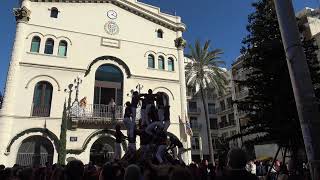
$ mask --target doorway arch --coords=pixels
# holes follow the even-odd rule
[[[115,139],[109,136],[103,136],[99,138],[92,144],[90,151],[90,162],[92,162],[97,165],[101,165],[105,164],[105,163],[113,160],[114,154],[114,149]]]
[[[31,136],[22,141],[22,143],[19,148],[16,160],[16,164],[18,164],[22,166],[32,166],[43,165],[47,162],[52,165],[53,161],[54,147],[51,142],[50,140],[45,137],[38,135],[34,135],[36,136]]]
[[[116,104],[118,105],[122,105],[123,99],[123,74],[121,70],[116,66],[111,64],[104,64],[99,67],[96,71],[95,76],[95,81],[94,100],[94,104],[99,104],[108,105],[112,97],[114,99]]]
[[[115,119],[121,118],[122,114],[123,96],[123,86],[124,76],[120,68],[112,64],[102,64],[96,71],[95,76],[94,99],[94,111],[97,115],[101,117],[105,117]]]

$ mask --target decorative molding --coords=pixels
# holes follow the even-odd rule
[[[67,150],[67,154],[80,154],[85,151],[88,145],[93,138],[99,135],[103,135],[102,136],[106,135],[113,138],[115,137],[115,132],[114,130],[104,129],[102,130],[98,130],[89,135],[84,142],[84,144],[83,144],[81,149],[69,149]],[[125,152],[127,150],[127,146],[126,142],[122,142],[122,146],[123,146]],[[113,136],[110,136],[111,135]]]
[[[184,32],[186,29],[186,25],[183,23],[179,22],[175,22],[158,14],[148,10],[128,1],[124,0],[118,1],[120,0],[55,0],[55,2],[70,3],[111,3],[121,8],[139,16],[143,18],[153,22],[157,24],[172,30],[175,31],[180,31]],[[50,0],[30,0],[33,2],[53,2]]]
[[[23,131],[15,135],[10,141],[6,148],[6,150],[5,155],[9,155],[11,150],[11,147],[16,140],[23,136],[27,134],[34,133],[42,133],[46,136],[52,141],[53,141],[55,148],[57,151],[59,148],[59,142],[60,142],[58,137],[53,133],[49,130],[45,128],[32,128]]]
[[[31,67],[39,68],[48,69],[60,70],[65,71],[78,72],[85,73],[86,71],[86,69],[74,68],[59,66],[46,65],[42,64],[36,64],[32,63],[20,62],[20,66]]]
[[[85,73],[85,78],[91,71],[91,69],[94,64],[100,61],[106,60],[107,62],[108,60],[116,62],[118,65],[122,66],[125,70],[125,72],[127,76],[127,78],[130,78],[132,75],[128,66],[120,59],[116,57],[112,56],[103,56],[99,57],[92,61],[88,67],[88,68]]]
[[[23,6],[22,8],[14,8],[13,11],[15,18],[17,22],[27,22],[29,21],[31,12],[27,7]]]
[[[118,48],[119,49],[121,44],[120,41],[121,40],[108,38],[104,37],[101,37],[101,45],[104,46],[115,48]]]
[[[87,33],[76,31],[63,29],[52,27],[45,26],[34,24],[30,24],[30,23],[27,25],[32,26],[46,28],[54,30],[56,30],[72,33],[85,35],[97,37],[101,38],[103,36],[94,34]],[[160,48],[163,48],[172,50],[176,50],[176,48],[175,47],[161,46],[159,45],[146,43],[140,42],[124,39],[117,39],[124,42],[127,42],[137,44],[149,46]]]
[[[180,83],[180,81],[178,80],[167,79],[163,78],[149,77],[142,76],[136,75],[132,75],[132,79],[142,79],[147,80],[158,81],[162,81],[176,83]],[[166,71],[169,72],[175,72],[173,71]]]
[[[49,37],[54,39],[54,41],[56,41],[61,42],[59,41],[64,40],[68,42],[68,45],[72,45],[72,43],[71,39],[65,36],[60,36],[58,37],[52,34],[47,34],[45,35],[39,32],[32,32],[28,34],[26,38],[27,39],[29,39],[31,35],[32,37],[37,36],[43,37],[40,39],[43,40],[45,39],[41,39],[44,38]]]
[[[154,89],[153,88],[153,92],[157,91],[158,90],[164,89],[171,94],[172,98],[172,100],[174,100],[174,96],[171,90],[165,87],[158,87]],[[161,92],[161,91],[160,90],[160,92]]]
[[[49,75],[38,75],[34,77],[29,80],[26,85],[25,88],[28,89],[29,84],[35,79],[41,77],[46,77],[51,79],[56,82],[57,88],[58,86],[58,91],[62,90],[60,89],[60,85],[56,79]]]
[[[180,49],[182,48],[182,49],[186,47],[186,42],[187,44],[186,40],[185,40],[181,37],[177,38],[174,42],[175,42],[175,46]]]
[[[144,57],[146,57],[151,54],[152,55],[156,56],[158,54],[154,51],[151,50],[147,51],[144,55]]]

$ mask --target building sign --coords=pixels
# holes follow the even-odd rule
[[[70,137],[70,142],[77,142],[77,137]]]
[[[120,42],[119,40],[113,39],[102,37],[101,41],[101,45],[104,46],[112,47],[116,48],[120,48]]]

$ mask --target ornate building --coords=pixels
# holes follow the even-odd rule
[[[81,116],[72,116],[66,139],[67,158],[72,157],[80,159],[85,163],[111,157],[114,150],[114,134],[111,119],[122,120],[123,110],[123,104],[131,99],[131,91],[138,90],[145,93],[149,88],[155,92],[162,92],[167,95],[171,109],[171,124],[169,131],[183,141],[185,148],[190,146],[183,122],[186,116],[186,93],[184,71],[184,50],[185,42],[182,37],[185,27],[180,17],[162,13],[159,8],[142,3],[135,0],[66,0],[22,0],[20,8],[14,9],[14,14],[17,22],[15,39],[7,79],[3,105],[0,116],[0,164],[11,166],[16,163],[21,165],[42,164],[48,161],[52,163],[57,162],[62,117],[64,105],[71,106],[73,101],[87,97],[87,103]],[[112,98],[117,105],[115,117],[110,114],[109,105]],[[191,152],[185,154],[185,160],[187,164],[191,157]],[[125,142],[122,149],[126,149]]]

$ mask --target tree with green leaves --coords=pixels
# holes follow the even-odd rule
[[[190,55],[186,55],[192,60],[185,66],[186,72],[186,84],[190,87],[198,88],[200,93],[204,108],[207,127],[208,142],[210,158],[213,163],[214,163],[213,145],[212,144],[210,129],[206,97],[206,89],[214,89],[220,94],[224,93],[226,89],[227,80],[225,74],[226,72],[221,68],[225,63],[220,57],[223,52],[219,49],[210,50],[210,41],[205,42],[204,46],[202,46],[199,40],[196,41],[194,46],[190,45]]]
[[[249,96],[243,99],[235,101],[239,110],[246,112],[249,122],[243,126],[241,134],[234,136],[233,138],[244,136],[248,136],[257,135],[245,143],[251,145],[262,143],[274,143],[278,144],[280,148],[284,148],[286,152],[290,152],[295,158],[299,149],[303,149],[304,144],[295,101],[287,64],[285,51],[284,51],[276,13],[273,2],[269,0],[260,0],[252,4],[255,10],[248,18],[249,22],[247,28],[249,35],[244,38],[243,42],[244,46],[241,50],[243,61],[243,67],[247,73],[245,80],[235,80],[236,85],[248,87],[249,92]],[[307,41],[303,42],[307,56],[308,64],[316,58],[314,46]],[[316,72],[310,68],[311,74]],[[319,81],[317,77],[314,82]]]
[[[254,134],[258,136],[247,142],[253,144],[271,142],[276,143],[281,147],[290,147],[295,150],[303,145],[303,141],[291,83],[287,65],[285,52],[282,44],[281,35],[273,2],[269,0],[260,0],[252,4],[256,11],[249,16],[249,23],[247,27],[249,34],[243,41],[244,46],[241,51],[243,55],[243,66],[247,73],[245,80],[234,80],[238,85],[247,87],[249,91],[249,96],[241,100],[236,101],[239,109],[246,112],[250,121],[243,128],[241,136],[253,135]]]
[[[60,165],[64,165],[65,163],[67,151],[66,153],[66,141],[67,127],[68,117],[67,112],[66,101],[64,104],[63,117],[62,115],[61,128],[60,137],[58,155],[58,162]]]

